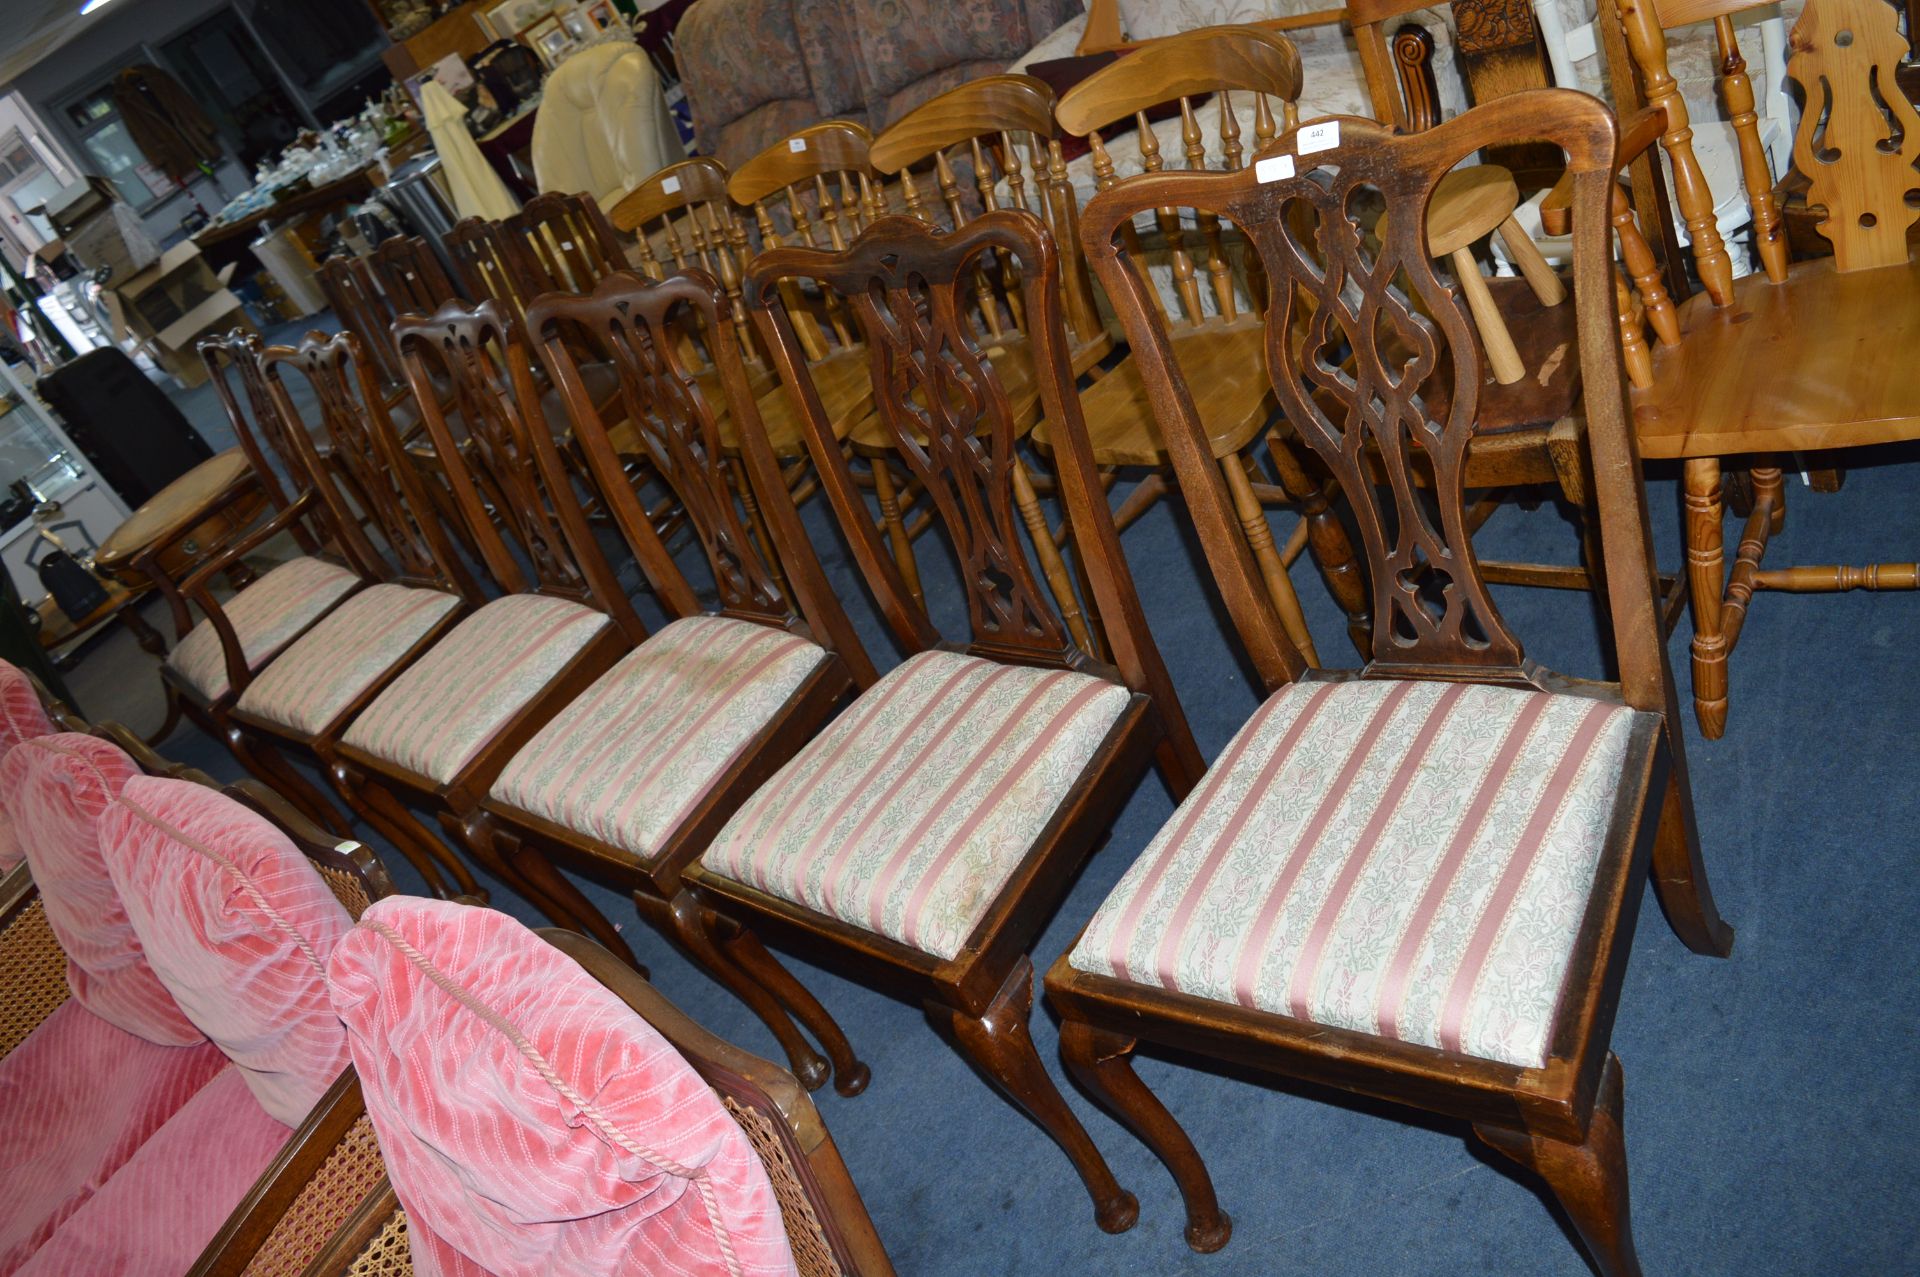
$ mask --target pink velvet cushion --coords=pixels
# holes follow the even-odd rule
[[[0,760],[22,740],[52,734],[54,729],[28,676],[12,665],[0,660]],[[0,789],[0,872],[13,868],[25,857],[8,810],[6,793]]]
[[[19,1270],[22,1277],[76,1277],[81,1274],[120,1277],[175,1277],[188,1271],[292,1134],[258,1106],[236,1068],[226,1068],[196,1094],[156,1132]]]
[[[184,1047],[156,1045],[108,1024],[76,1001],[67,1000],[0,1062],[0,1275],[11,1274],[169,1118],[228,1063],[210,1043]]]
[[[152,971],[107,871],[98,840],[97,823],[102,812],[138,769],[125,753],[108,742],[82,734],[62,733],[22,743],[0,761],[0,792],[10,795],[13,815],[52,929],[68,958],[68,982],[74,996],[96,1014],[124,1030],[162,1045],[188,1045],[205,1039]]]
[[[374,904],[336,950],[330,968],[334,1006],[347,1026],[353,1058],[395,1190],[407,1212],[415,1269],[424,1277],[481,1270],[502,1277],[531,1273],[791,1274],[795,1269],[771,1186],[748,1140],[703,1081],[653,1028],[567,957],[503,913],[445,902],[394,897]]]
[[[325,985],[325,962],[352,921],[305,855],[273,824],[225,795],[190,781],[136,776],[101,818],[100,839],[107,866],[153,969],[188,1016],[233,1061],[262,1108],[291,1127],[303,1120],[348,1062],[344,1031],[332,1011]]]

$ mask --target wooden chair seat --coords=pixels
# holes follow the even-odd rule
[[[1171,337],[1175,355],[1191,379],[1197,408],[1215,458],[1225,458],[1250,444],[1266,421],[1272,406],[1271,391],[1262,370],[1265,321],[1255,313],[1227,321],[1213,320],[1200,325],[1173,329]],[[1099,466],[1165,466],[1170,459],[1156,424],[1138,360],[1127,359],[1081,393],[1082,410],[1090,424],[1099,423],[1092,435],[1094,459]],[[1042,451],[1052,450],[1046,422],[1035,427],[1031,438]]]
[[[868,355],[864,346],[842,347],[814,365],[814,384],[835,437],[845,438],[861,418],[871,416],[872,388],[868,372]],[[789,390],[782,384],[759,397],[757,405],[767,437],[775,456],[785,460],[804,456],[799,413]],[[717,419],[723,449],[730,455],[739,454],[739,440],[730,416]]]
[[[1920,342],[1920,260],[1877,270],[1836,273],[1833,258],[1797,263],[1785,283],[1773,283],[1760,271],[1734,281],[1732,303],[1721,308],[1704,292],[1689,297],[1679,308],[1682,341],[1676,346],[1656,346],[1654,385],[1632,392],[1633,418],[1642,453],[1649,458],[1692,458],[1860,446],[1920,438],[1920,363],[1908,355]]]

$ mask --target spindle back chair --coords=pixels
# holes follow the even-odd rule
[[[508,259],[518,273],[519,291],[528,300],[550,291],[585,292],[612,271],[628,268],[625,252],[597,201],[590,195],[549,192],[537,196],[501,223]]]
[[[1920,114],[1892,84],[1906,49],[1896,10],[1878,0],[1825,0],[1804,10],[1793,31],[1787,75],[1801,84],[1808,100],[1795,141],[1795,164],[1811,181],[1810,201],[1826,211],[1817,229],[1833,244],[1834,256],[1792,263],[1732,17],[1753,5],[1731,0],[1641,0],[1618,7],[1626,43],[1651,110],[1633,141],[1643,150],[1656,135],[1671,167],[1677,216],[1686,226],[1703,291],[1685,299],[1670,318],[1673,338],[1642,354],[1632,402],[1639,444],[1646,457],[1682,460],[1695,712],[1705,737],[1718,739],[1726,728],[1729,663],[1756,590],[1811,592],[1920,588],[1920,567],[1907,563],[1762,568],[1764,554],[1786,518],[1784,468],[1813,470],[1822,451],[1920,439],[1920,366],[1907,357],[1862,358],[1862,352],[1907,350],[1920,332],[1920,268],[1907,243],[1908,229],[1919,215]],[[1666,28],[1713,21],[1723,97],[1737,139],[1760,271],[1735,279],[1731,255],[1716,226],[1714,197],[1692,146],[1691,120],[1667,60]],[[1746,469],[1750,504],[1733,564],[1726,564],[1723,493],[1731,469]]]
[[[382,289],[366,259],[348,254],[337,254],[321,264],[320,279],[331,308],[344,329],[353,332],[363,346],[382,392],[384,404],[391,410],[405,393],[405,380],[392,347],[391,325],[399,312],[394,303]]]
[[[372,274],[397,314],[428,313],[459,296],[454,282],[425,240],[418,236],[395,236],[378,245],[368,260]]]
[[[1061,323],[1058,255],[1041,222],[1027,211],[999,210],[944,234],[906,216],[876,221],[844,252],[778,247],[749,265],[746,297],[777,367],[801,405],[807,448],[852,555],[908,660],[879,681],[744,806],[683,879],[716,908],[830,949],[871,976],[910,988],[974,1061],[1059,1143],[1087,1185],[1103,1228],[1131,1225],[1135,1210],[1046,1072],[1026,1030],[1032,995],[1029,949],[1071,878],[1157,750],[1169,786],[1182,793],[1202,765],[1162,663],[1152,647],[1087,448]],[[839,297],[864,344],[877,404],[902,464],[926,489],[957,561],[968,626],[950,643],[914,599],[871,520],[814,385],[780,285],[804,280]],[[1017,271],[1047,418],[1060,424],[1061,495],[1118,668],[1095,661],[1039,583],[1016,523],[1012,476],[1020,465],[1008,399],[967,315],[980,259],[1009,254]],[[1030,778],[1019,802],[999,801],[1015,773]],[[828,845],[845,847],[823,878],[812,872]]]
[[[1152,222],[1170,260],[1170,286],[1177,300],[1167,307],[1179,356],[1193,380],[1222,471],[1232,486],[1242,525],[1297,646],[1318,659],[1287,568],[1310,542],[1328,580],[1350,612],[1358,596],[1343,535],[1321,496],[1321,482],[1300,465],[1283,436],[1269,432],[1269,450],[1279,483],[1266,482],[1251,451],[1275,408],[1259,368],[1264,283],[1254,260],[1216,219],[1199,219],[1191,235],[1176,209],[1155,210]],[[1211,166],[1194,99],[1214,95],[1221,162],[1236,171],[1296,120],[1301,74],[1298,50],[1284,35],[1257,27],[1224,26],[1200,29],[1145,44],[1081,82],[1060,99],[1056,113],[1061,129],[1089,139],[1097,189],[1104,192],[1138,175],[1119,174],[1100,132],[1121,120],[1134,120],[1144,175],[1168,166],[1145,112],[1156,106],[1178,103],[1183,150],[1177,161],[1193,172]],[[1122,531],[1168,492],[1169,463],[1135,359],[1130,356],[1085,391],[1081,400],[1097,463],[1106,469],[1149,467],[1114,513]],[[1283,547],[1275,544],[1264,508],[1273,504],[1297,504],[1305,518]],[[1127,250],[1145,265],[1149,249],[1136,225],[1125,229]],[[1253,104],[1252,136],[1248,138],[1233,99],[1238,93]],[[1041,423],[1033,438],[1043,450],[1051,447],[1051,423]],[[1205,269],[1196,270],[1196,244]]]
[[[1607,1043],[1649,863],[1676,932],[1696,952],[1725,954],[1733,936],[1714,910],[1702,866],[1657,601],[1644,494],[1625,410],[1608,293],[1607,196],[1617,132],[1610,111],[1588,95],[1545,89],[1506,97],[1418,135],[1397,136],[1375,121],[1341,117],[1331,146],[1322,121],[1287,131],[1265,155],[1292,160],[1293,174],[1162,174],[1095,197],[1083,215],[1090,264],[1114,301],[1148,382],[1212,576],[1269,698],[1047,977],[1069,1068],[1149,1142],[1173,1172],[1188,1205],[1188,1244],[1203,1251],[1225,1245],[1229,1227],[1195,1147],[1130,1068],[1138,1038],[1468,1119],[1482,1140],[1545,1178],[1604,1274],[1637,1274],[1628,1222],[1619,1065]],[[1478,149],[1540,138],[1562,148],[1574,178],[1574,286],[1607,579],[1603,602],[1618,657],[1618,683],[1566,679],[1534,664],[1494,603],[1472,545],[1466,500],[1469,445],[1481,424],[1483,359],[1465,307],[1432,267],[1425,221],[1442,177]],[[1142,209],[1183,206],[1233,223],[1260,257],[1274,298],[1262,332],[1263,366],[1299,437],[1337,478],[1360,531],[1373,582],[1369,662],[1356,673],[1310,673],[1263,589],[1163,314],[1126,249],[1125,229]],[[1542,889],[1555,897],[1551,917],[1528,911],[1523,960],[1499,952]],[[1386,209],[1377,242],[1352,217],[1364,201]],[[1463,740],[1501,721],[1505,752]],[[1412,815],[1437,803],[1455,814],[1437,828]]]

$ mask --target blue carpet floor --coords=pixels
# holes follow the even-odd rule
[[[1672,642],[1706,859],[1721,909],[1740,934],[1729,961],[1688,954],[1648,896],[1621,1001],[1613,1047],[1624,1062],[1635,1234],[1648,1272],[1666,1274],[1920,1273],[1920,1067],[1915,1026],[1920,1009],[1909,939],[1919,902],[1912,724],[1920,705],[1912,638],[1920,619],[1915,595],[1761,596],[1732,665],[1732,710],[1726,739],[1704,743],[1690,714],[1684,619]],[[1102,1234],[1064,1156],[934,1034],[922,1012],[825,969],[789,963],[837,1017],[874,1073],[868,1092],[848,1101],[823,1088],[815,1097],[900,1273],[920,1277],[1044,1274],[1362,1275],[1488,1273],[1575,1277],[1589,1267],[1534,1183],[1470,1139],[1464,1126],[1314,1088],[1277,1084],[1148,1048],[1138,1070],[1191,1133],[1235,1222],[1232,1242],[1216,1256],[1195,1256],[1182,1244],[1180,1200],[1159,1161],[1063,1078],[1055,1023],[1042,1001],[1033,1023],[1043,1057],[1141,1209],[1138,1226],[1120,1237]],[[1123,537],[1148,615],[1204,752],[1212,758],[1258,703],[1176,503],[1161,503]],[[1780,564],[1912,559],[1920,534],[1911,454],[1856,466],[1839,495],[1813,494],[1790,476],[1788,530],[1775,544]],[[647,928],[615,889],[589,887],[667,995],[710,1028],[774,1060],[781,1056],[760,1022]],[[1034,949],[1036,969],[1054,961],[1173,809],[1152,775],[1126,806]],[[1497,599],[1533,657],[1565,673],[1604,671],[1593,605],[1584,594],[1507,588]],[[1551,507],[1503,509],[1480,535],[1482,555],[1573,562],[1573,528]],[[883,667],[897,658],[818,500],[805,516],[870,650]],[[1351,656],[1340,616],[1304,559],[1293,574],[1322,654],[1335,664]],[[1680,565],[1678,501],[1672,474],[1654,475],[1650,494],[1660,563]],[[214,742],[186,727],[165,744],[168,754],[231,777],[238,769]],[[939,619],[958,625],[958,597],[932,537],[920,546]],[[203,394],[188,405],[215,443],[225,430]],[[495,882],[495,905],[535,925],[533,909]],[[397,880],[415,883],[404,860],[386,851]]]

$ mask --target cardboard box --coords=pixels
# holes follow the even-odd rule
[[[166,250],[157,261],[112,288],[106,295],[107,307],[119,333],[139,340],[168,373],[190,388],[206,381],[205,369],[194,347],[202,337],[240,327],[254,329],[238,298],[224,287],[224,280],[209,269],[196,244],[189,240]]]
[[[147,232],[139,216],[125,204],[117,201],[87,218],[64,236],[66,247],[86,269],[109,268],[108,283],[114,285],[135,276],[160,259],[161,253],[158,245]]]

